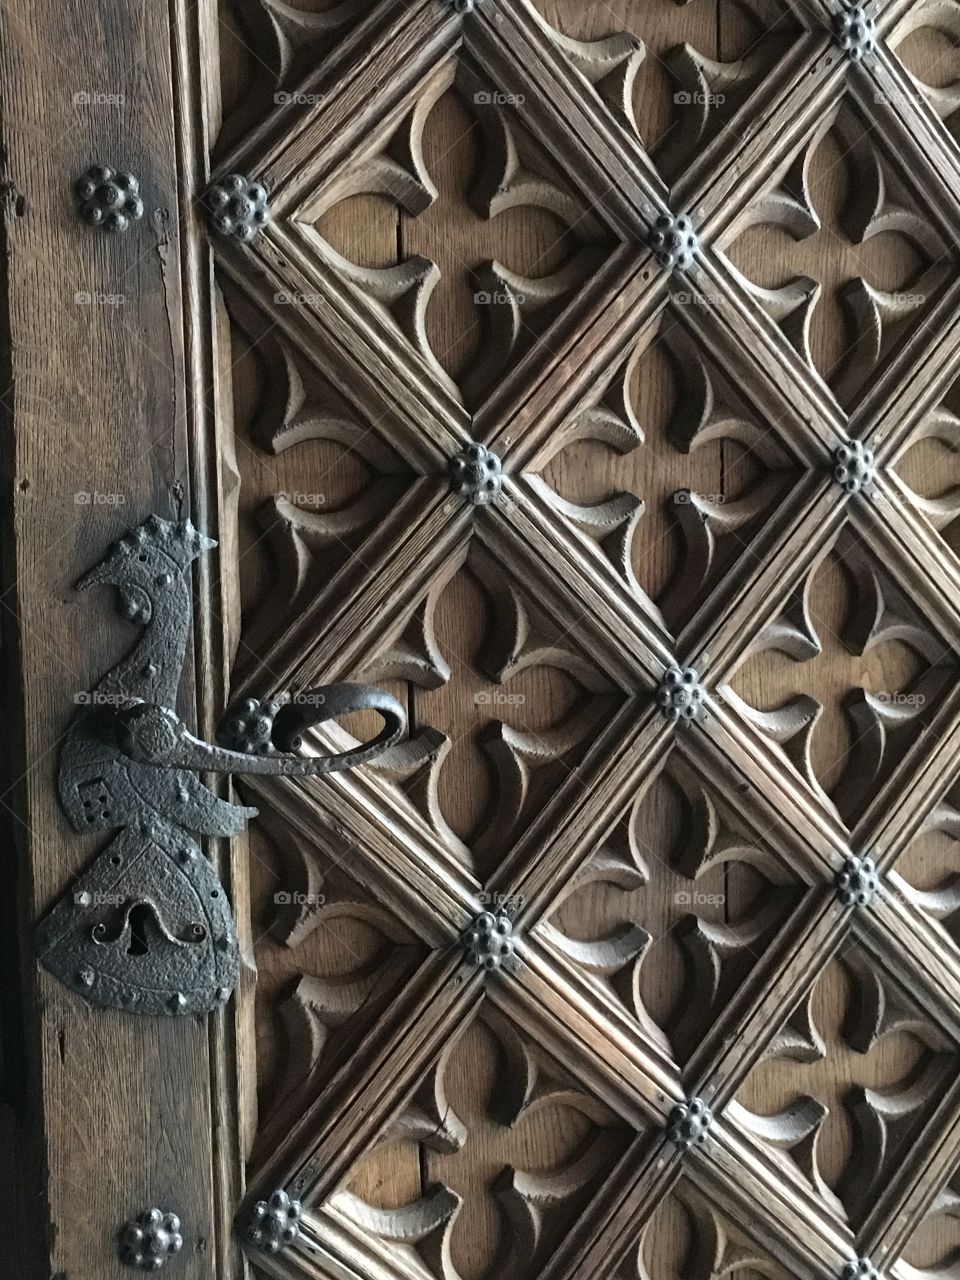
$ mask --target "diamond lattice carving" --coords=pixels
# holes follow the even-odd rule
[[[955,1172],[929,1206],[903,1248],[901,1264],[916,1269],[915,1274],[926,1277],[941,1277],[945,1279],[955,1272],[960,1262],[960,1195],[957,1188],[958,1177]]]
[[[628,11],[624,31],[615,30],[621,11],[584,9],[572,25],[567,17],[562,36],[551,28],[554,38],[574,66],[627,125],[638,132],[665,178],[673,182],[699,148],[705,146],[731,121],[770,74],[802,31],[795,13],[775,2],[710,6],[698,0],[679,9],[668,2],[658,2]],[[552,0],[537,0],[537,8],[547,22],[555,23],[557,6]]]
[[[883,1274],[952,1266],[953,1181],[960,1153],[953,815],[959,579],[954,554],[960,163],[948,131],[952,91],[928,32],[953,30],[950,6],[867,5],[876,45],[856,60],[842,50],[834,11],[763,3],[578,9],[564,0],[414,0],[322,5],[308,17],[265,0],[272,64],[224,131],[211,180],[239,171],[268,190],[272,218],[248,245],[218,238],[215,253],[233,329],[230,348],[244,577],[237,686],[258,696],[343,678],[382,682],[406,703],[409,736],[374,767],[309,782],[251,783],[272,835],[254,875],[259,1000],[261,1122],[248,1172],[251,1204],[283,1186],[305,1206],[299,1239],[264,1272],[294,1280],[325,1267],[345,1280],[580,1280],[838,1275],[862,1257]],[[704,713],[674,724],[656,696],[671,670],[695,671]],[[652,231],[674,213],[689,216],[697,251],[665,266]],[[712,1117],[704,1142],[676,1143],[670,1116],[696,1098]],[[484,964],[472,926],[487,913],[509,941],[508,962]],[[837,887],[850,867],[871,868],[869,902],[845,906]],[[352,722],[310,734],[307,747],[347,745],[370,726]],[[325,901],[274,903],[273,877],[284,877]]]
[[[915,429],[909,434],[892,462],[894,472],[905,488],[907,501],[930,523],[955,556],[960,552],[960,432],[960,420],[957,416],[958,388],[953,386],[942,402],[921,418]]]
[[[752,654],[737,673],[728,694],[744,716],[779,744],[816,793],[833,801],[844,821],[851,825],[928,722],[946,692],[954,665],[950,647],[930,628],[906,621],[914,614],[903,588],[884,572],[862,544],[844,531],[832,548],[825,551],[794,590],[783,613],[754,640]],[[772,703],[765,690],[776,688]],[[794,696],[783,701],[787,686]]]
[[[410,115],[372,154],[360,155],[299,216],[312,219],[324,260],[390,317],[438,375],[452,378],[472,405],[488,395],[491,383],[539,337],[614,247],[613,232],[552,166],[524,125],[523,104],[499,90],[474,67],[447,67],[424,91]]]
[[[533,465],[539,490],[579,531],[595,540],[606,562],[634,593],[654,600],[670,629],[678,631],[727,570],[750,555],[750,545],[800,476],[799,462],[691,337],[680,317],[694,295],[679,291],[675,309],[665,311],[655,335],[647,335],[606,386],[601,386],[553,438]]]
[[[917,97],[925,99],[936,114],[941,117],[954,136],[956,132],[956,113],[960,105],[960,57],[956,48],[960,42],[960,8],[954,0],[943,0],[939,3],[921,3],[912,7],[897,25],[889,38],[891,48],[902,62],[914,83]]]
[[[260,1111],[265,1123],[312,1077],[314,1081],[330,1072],[349,1038],[375,1019],[385,1000],[397,992],[424,954],[406,928],[350,875],[340,859],[327,856],[273,814],[267,815],[251,845],[253,897],[252,916],[258,992]]]
[[[553,326],[624,239],[621,229],[544,147],[525,110],[525,94],[502,88],[480,63],[463,53],[455,60],[444,60],[420,83],[402,118],[370,134],[316,190],[307,187],[289,211],[289,228],[317,260],[319,273],[331,272],[357,294],[371,318],[407,342],[416,358],[443,390],[479,409],[495,384],[524,356],[552,343]]]
[[[617,1280],[717,1280],[726,1275],[736,1276],[738,1280],[789,1280],[790,1273],[726,1219],[697,1192],[687,1179],[682,1179],[664,1199],[644,1227],[640,1244],[616,1274]]]
[[[666,1034],[679,1061],[684,1062],[714,1028],[729,1000],[737,993],[799,899],[802,888],[776,854],[755,836],[731,807],[674,751],[660,773],[642,790],[614,830],[566,888],[545,929],[548,937],[573,963],[610,988],[629,1011],[642,1022],[651,1017]]]
[[[408,795],[456,853],[485,880],[552,791],[570,777],[624,695],[579,645],[576,632],[550,619],[521,585],[504,577],[504,567],[473,547],[457,572],[445,571],[390,649],[368,661],[361,673],[365,680],[405,679],[416,692],[417,739],[378,762],[377,772],[404,778]],[[466,616],[476,621],[469,631],[462,625]]]

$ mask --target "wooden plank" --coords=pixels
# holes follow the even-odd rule
[[[9,607],[17,614],[22,687],[14,750],[19,763],[17,856],[22,884],[25,961],[22,977],[26,1007],[35,1011],[30,1030],[30,1066],[43,1090],[44,1108],[36,1117],[37,1148],[47,1173],[41,1197],[33,1192],[29,1234],[47,1257],[42,1273],[121,1280],[115,1234],[127,1219],[155,1205],[180,1213],[189,1242],[180,1263],[183,1276],[206,1277],[216,1244],[208,1143],[196,1137],[213,1133],[209,1103],[210,1049],[206,1026],[183,1019],[141,1019],[90,1009],[36,965],[29,952],[29,928],[97,852],[97,842],[74,836],[59,810],[54,783],[58,744],[80,690],[90,687],[130,644],[129,631],[114,622],[109,597],[76,598],[72,583],[103,555],[111,540],[153,511],[168,516],[189,510],[184,418],[184,364],[177,218],[178,151],[174,128],[170,17],[165,7],[134,4],[102,8],[95,23],[87,13],[43,5],[6,10],[1,24],[6,179],[19,194],[6,205],[7,326],[11,347],[8,450]],[[140,180],[147,212],[126,234],[112,237],[83,225],[73,207],[71,184],[94,160],[134,171]],[[183,709],[192,705],[190,673],[185,680]]]

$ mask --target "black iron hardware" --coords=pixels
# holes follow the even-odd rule
[[[127,1265],[138,1270],[155,1272],[161,1269],[168,1259],[181,1252],[183,1245],[180,1219],[176,1214],[153,1208],[125,1224],[120,1234],[119,1249],[121,1260]]]
[[[94,1004],[145,1014],[205,1013],[228,1000],[239,974],[237,938],[227,894],[192,833],[227,837],[239,833],[257,810],[221,799],[195,776],[200,771],[303,777],[343,770],[372,760],[403,736],[406,721],[402,706],[385,691],[352,684],[337,684],[263,704],[249,698],[227,713],[218,731],[219,745],[197,739],[173,710],[192,616],[191,562],[216,545],[185,520],[176,524],[154,516],[119,540],[77,587],[111,583],[119,591],[119,613],[145,627],[138,645],[89,692],[77,696],[80,707],[68,731],[61,758],[59,780],[61,803],[75,831],[119,830],[113,840],[38,926],[38,952],[43,965]],[[361,710],[377,711],[384,727],[376,738],[335,755],[299,755],[305,729]]]
[[[247,1223],[246,1236],[247,1242],[263,1253],[275,1254],[292,1245],[300,1235],[301,1204],[299,1200],[291,1198],[285,1190],[279,1189],[272,1193],[267,1201],[259,1201],[253,1207]]]
[[[101,228],[109,232],[125,232],[133,222],[143,217],[144,205],[139,193],[139,182],[133,174],[114,170],[108,166],[96,164],[90,167],[75,184],[74,190],[80,216],[88,225]]]

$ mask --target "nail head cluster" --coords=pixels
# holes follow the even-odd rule
[[[249,698],[242,701],[227,713],[218,730],[218,738],[223,746],[246,754],[261,755],[273,754],[277,750],[272,741],[274,720],[280,708],[280,702],[262,702],[254,698]]]
[[[502,489],[502,465],[499,457],[480,443],[470,443],[450,460],[449,468],[452,486],[455,492],[475,505],[486,505],[495,501]]]
[[[127,1265],[146,1272],[157,1272],[170,1257],[180,1252],[183,1246],[180,1220],[175,1214],[152,1208],[124,1226],[120,1238],[120,1259]]]
[[[879,881],[874,860],[869,857],[850,856],[845,861],[843,867],[836,875],[837,896],[843,905],[864,907],[869,904],[877,890]]]
[[[489,971],[500,969],[515,956],[515,942],[513,934],[513,923],[509,917],[501,913],[484,912],[477,916],[473,924],[463,937],[463,944],[467,958],[474,966]]]
[[[270,214],[267,191],[261,183],[249,180],[241,174],[232,174],[211,186],[207,193],[206,201],[212,225],[217,232],[225,236],[231,236],[243,242],[251,242],[263,226],[269,222]]]
[[[258,1201],[253,1208],[247,1232],[248,1241],[264,1253],[275,1254],[296,1241],[300,1233],[300,1221],[302,1209],[300,1201],[290,1197],[286,1191],[279,1189],[272,1193],[268,1201]]]
[[[140,220],[144,211],[144,205],[139,193],[139,182],[133,174],[122,171],[116,171],[106,165],[94,165],[75,183],[75,192],[81,218],[89,225],[114,233],[126,231],[132,221]]]
[[[834,452],[834,463],[833,476],[837,483],[850,495],[871,489],[876,477],[875,458],[872,450],[864,446],[861,440],[853,440],[846,444],[840,445]]]
[[[851,60],[859,61],[867,54],[873,52],[876,46],[876,29],[875,22],[862,5],[852,5],[843,9],[835,15],[834,21],[837,38],[840,46]]]
[[[665,717],[671,721],[699,719],[705,715],[704,699],[705,693],[696,670],[691,667],[674,666],[667,669],[657,689],[656,696],[657,703]]]
[[[668,1118],[667,1133],[668,1139],[684,1152],[704,1143],[713,1120],[713,1112],[701,1098],[692,1098],[684,1103],[676,1105],[671,1111]]]
[[[861,1256],[846,1263],[841,1274],[841,1280],[880,1280],[880,1274],[867,1257]]]
[[[650,239],[650,245],[661,265],[670,270],[684,270],[690,267],[698,247],[698,239],[690,219],[687,215],[664,214],[658,217]]]

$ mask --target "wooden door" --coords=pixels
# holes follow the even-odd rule
[[[3,151],[6,717],[3,1078],[0,1245],[5,1277],[116,1280],[131,1273],[123,1226],[153,1208],[180,1221],[163,1273],[191,1280],[743,1280],[960,1277],[960,753],[960,272],[960,5],[954,0],[877,0],[863,9],[817,0],[609,0],[224,0],[12,2],[0,14]],[[240,982],[209,1015],[151,1016],[95,1007],[39,966],[33,927],[104,849],[102,837],[75,835],[57,801],[57,756],[79,699],[137,640],[146,620],[72,584],[151,514],[191,522],[219,543],[193,565],[193,624],[176,710],[201,738],[213,740],[224,707],[353,680],[385,687],[406,709],[406,736],[371,765],[318,778],[248,778],[239,791],[260,812],[245,834],[204,846],[232,905],[240,946]],[[94,164],[137,177],[91,220],[78,180]],[[374,718],[363,713],[309,733],[307,752],[365,740]]]

